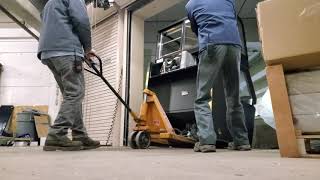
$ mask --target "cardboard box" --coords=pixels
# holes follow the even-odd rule
[[[267,65],[271,65],[282,64],[285,70],[301,69],[320,65],[320,2],[319,0],[267,0],[258,4],[257,10],[257,14],[260,38],[262,42],[263,55]]]

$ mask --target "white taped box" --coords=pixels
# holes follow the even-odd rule
[[[311,115],[296,115],[293,117],[294,121],[294,122],[296,129],[301,130],[303,132],[313,133],[318,132],[316,133],[320,132],[320,118],[319,114],[315,114]]]
[[[314,93],[320,93],[320,69],[316,69],[318,70],[314,70],[299,72],[298,73],[286,74],[286,82],[288,90],[288,94],[291,95],[307,94]]]
[[[302,131],[303,132],[320,132],[320,93],[314,93],[312,94],[307,94],[293,95],[289,96],[292,111],[295,124],[297,129]]]
[[[320,93],[315,93],[313,94],[307,94],[295,95],[289,96],[291,106],[293,115],[305,115],[320,114]]]
[[[300,130],[303,132],[310,132],[308,133],[320,132],[320,69],[317,67],[312,69],[294,73],[290,73],[285,75],[288,92],[294,121],[296,129]]]

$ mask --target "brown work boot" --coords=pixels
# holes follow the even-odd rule
[[[231,141],[228,145],[228,149],[230,150],[245,151],[250,151],[251,150],[251,146],[246,144],[244,145],[236,145],[232,142]]]
[[[100,142],[98,141],[96,141],[87,136],[83,137],[75,137],[74,136],[73,141],[78,141],[82,142],[83,146],[83,148],[84,150],[95,149],[100,147]]]
[[[55,151],[59,150],[64,151],[78,151],[82,149],[82,143],[79,141],[72,141],[66,136],[58,137],[60,136],[54,135],[48,135],[43,148],[44,151]]]
[[[205,153],[212,152],[216,152],[216,146],[214,145],[201,145],[200,142],[196,142],[198,143],[195,143],[194,148],[194,152],[200,152]]]

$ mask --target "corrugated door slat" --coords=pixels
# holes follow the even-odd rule
[[[99,141],[106,142],[112,127],[112,121],[115,110],[117,100],[108,87],[103,83],[101,79],[91,74],[86,72],[85,74],[86,88],[86,94],[84,102],[83,111],[85,124],[88,132],[89,136]],[[117,56],[118,42],[117,44],[118,36],[118,17],[119,16],[115,15],[98,24],[92,31],[93,39],[93,47],[96,51],[98,55],[102,58],[104,64],[103,66],[104,76],[116,90],[118,88],[119,84],[116,77],[118,64]],[[109,144],[112,143],[112,132],[109,140]]]

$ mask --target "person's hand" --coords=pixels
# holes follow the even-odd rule
[[[92,67],[93,60],[92,62],[91,58],[95,56],[96,56],[95,52],[93,49],[91,50],[85,54],[85,58],[84,59],[86,63],[89,67]]]
[[[91,50],[85,54],[85,58],[87,59],[91,59],[92,57],[96,56],[95,51],[93,49]]]

